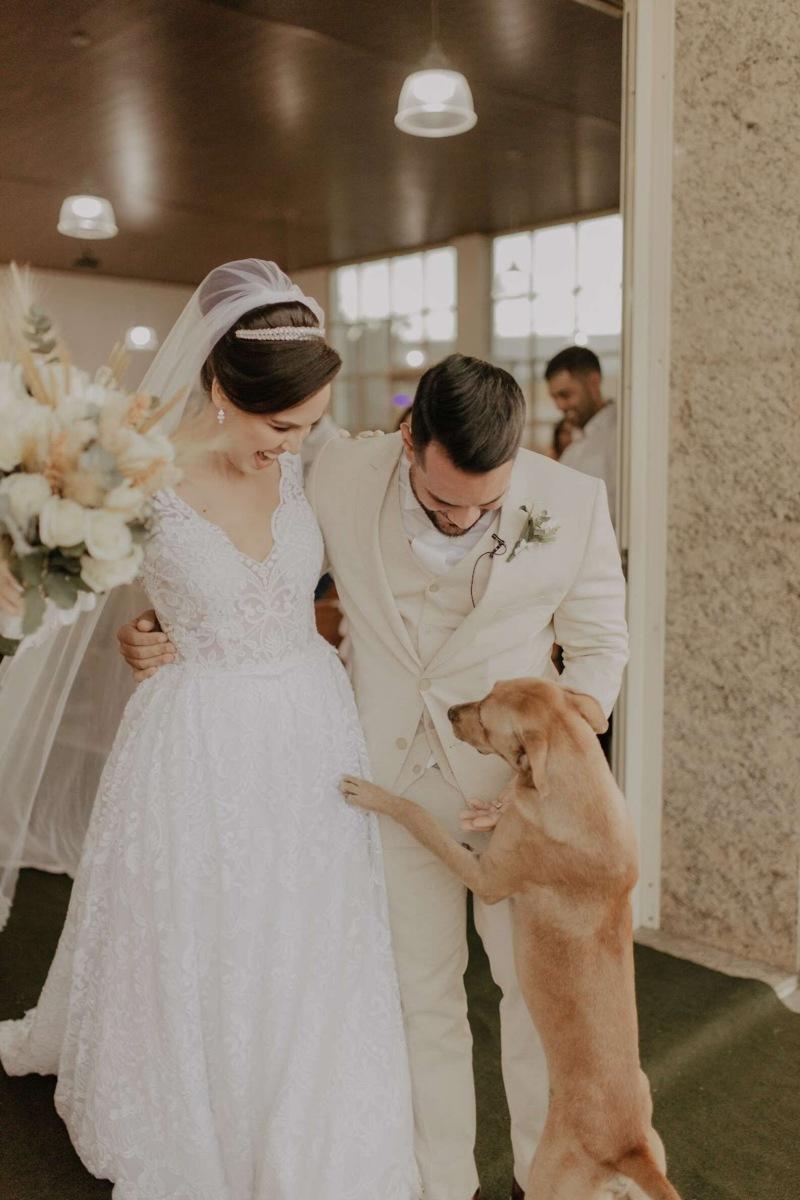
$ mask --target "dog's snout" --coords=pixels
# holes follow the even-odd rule
[[[459,712],[460,706],[452,706],[447,713],[448,720],[452,722],[456,720]]]

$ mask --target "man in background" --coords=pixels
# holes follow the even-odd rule
[[[579,432],[573,431],[572,440],[559,457],[561,463],[605,482],[612,522],[616,522],[617,436],[617,410],[614,401],[603,398],[601,365],[597,355],[588,348],[574,345],[561,351],[550,360],[545,369],[545,378],[551,398],[567,419],[576,426]]]

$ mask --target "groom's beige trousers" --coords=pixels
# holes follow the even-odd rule
[[[423,1181],[425,1200],[470,1200],[479,1184],[473,1155],[476,1128],[471,1036],[463,978],[468,958],[466,931],[466,888],[438,860],[399,825],[381,817],[381,827],[392,933],[410,1057],[417,1157]],[[544,1052],[518,985],[513,953],[509,901],[489,906],[474,898],[475,923],[489,959],[493,978],[502,992],[500,1011],[503,1079],[510,1112],[515,1176],[523,1186],[545,1121],[549,1096]],[[464,797],[435,766],[427,768],[420,754],[418,780],[405,788],[403,793],[423,806],[460,842],[485,845],[485,835],[464,835],[457,816],[465,806]]]

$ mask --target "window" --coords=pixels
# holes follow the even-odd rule
[[[622,220],[619,214],[571,223],[565,223],[493,239],[492,285],[492,359],[515,375],[527,394],[531,407],[530,443],[542,449],[550,444],[553,426],[561,416],[550,400],[542,377],[547,361],[562,348],[573,343],[590,346],[602,361],[605,395],[614,397],[619,384],[622,299]]]
[[[333,388],[333,416],[340,425],[354,432],[364,429],[394,430],[401,412],[410,404],[418,379],[427,367],[454,351],[457,334],[457,255],[454,247],[446,247],[336,268],[331,273],[330,340],[342,357],[343,366]]]

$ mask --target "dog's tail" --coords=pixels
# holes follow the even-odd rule
[[[650,1200],[682,1200],[659,1167],[649,1147],[645,1144],[631,1151],[616,1162],[615,1169],[632,1180],[642,1188]]]

